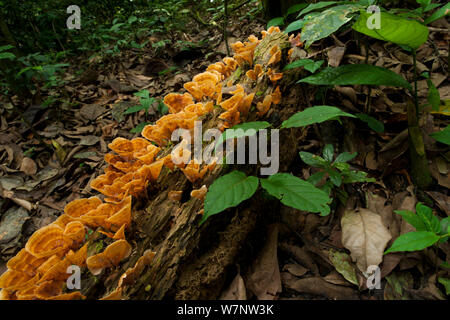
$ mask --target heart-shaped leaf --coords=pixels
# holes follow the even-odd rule
[[[200,224],[206,221],[210,216],[218,213],[230,207],[234,207],[243,201],[249,199],[254,194],[258,187],[259,181],[257,177],[251,176],[247,177],[243,172],[238,171],[234,171],[217,179],[210,187],[206,195],[204,207],[204,213]]]
[[[297,209],[312,212],[319,212],[323,215],[329,214],[330,210],[328,203],[330,200],[327,193],[317,188],[310,183],[300,179],[290,174],[283,173],[279,173],[269,177],[268,179],[261,179],[261,185],[268,193],[277,198],[284,204]]]

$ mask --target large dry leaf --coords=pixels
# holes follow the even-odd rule
[[[254,262],[246,279],[247,288],[255,294],[259,300],[271,300],[275,299],[277,294],[282,290],[281,281],[277,255],[278,237],[278,225],[271,225],[269,228],[266,243],[259,254],[257,258]]]
[[[247,300],[246,290],[244,281],[240,273],[238,273],[235,278],[230,285],[221,295],[219,299],[222,300]]]
[[[356,262],[357,266],[362,272],[366,272],[368,266],[374,265],[378,266],[382,262],[383,254],[387,244],[391,239],[391,235],[383,223],[381,217],[377,214],[367,209],[360,208],[352,211],[346,211],[341,221],[342,233],[342,242],[345,247],[350,250],[352,259]]]

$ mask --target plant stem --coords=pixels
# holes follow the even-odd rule
[[[424,189],[430,186],[432,180],[429,169],[422,133],[419,124],[419,114],[417,90],[417,75],[416,56],[416,52],[413,50],[414,74],[414,103],[407,101],[408,130],[410,155],[411,159],[411,175],[415,183],[419,188]]]
[[[227,51],[227,55],[230,56],[230,50],[228,42],[227,28],[228,22],[228,0],[224,0],[224,13],[225,19],[224,17],[223,32],[223,36],[226,46]]]

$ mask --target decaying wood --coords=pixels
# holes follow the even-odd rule
[[[83,289],[83,293],[94,298],[105,295],[114,290],[120,277],[126,269],[133,266],[146,249],[150,249],[157,252],[152,264],[146,268],[134,285],[127,287],[122,294],[125,299],[163,299],[167,298],[186,299],[216,299],[236,274],[229,274],[230,270],[235,270],[236,262],[251,258],[256,246],[261,245],[261,238],[266,232],[262,230],[268,221],[277,219],[277,208],[268,209],[268,201],[257,195],[235,208],[229,209],[224,213],[210,217],[203,225],[199,226],[200,213],[203,208],[203,202],[190,196],[190,192],[204,184],[208,186],[218,177],[234,169],[232,166],[217,165],[201,182],[192,185],[179,170],[172,172],[164,168],[156,185],[148,189],[148,198],[142,200],[134,206],[132,230],[130,240],[134,250],[129,260],[114,272],[105,273],[94,280],[88,280],[89,286]],[[296,77],[286,72],[280,86],[284,97],[281,104],[272,106],[267,120],[275,127],[294,113],[309,104],[298,99],[312,96],[304,87],[292,84]],[[280,130],[280,172],[289,172],[289,166],[298,154],[297,147],[304,131],[299,129]],[[266,64],[270,56],[269,50],[277,43],[282,50],[287,51],[290,45],[285,34],[276,33],[264,38],[255,51],[255,63]],[[203,119],[203,129],[217,127],[220,111],[216,110]],[[251,82],[239,68],[232,77],[245,88],[248,94]],[[252,91],[264,93],[259,99],[275,90],[268,80],[258,84]],[[181,202],[168,199],[169,191],[183,191]],[[238,170],[242,170],[249,174],[258,175],[259,171],[255,166],[240,166]],[[257,121],[256,115],[250,117],[249,121]],[[283,92],[286,87],[290,88],[290,92]]]

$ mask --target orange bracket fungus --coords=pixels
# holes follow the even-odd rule
[[[92,274],[97,275],[105,268],[116,266],[124,259],[128,257],[131,253],[132,248],[127,241],[122,239],[123,240],[118,240],[109,245],[103,252],[89,257],[87,258],[86,263],[88,268]]]
[[[130,139],[116,138],[107,146],[113,151],[104,157],[108,164],[103,173],[91,181],[91,187],[105,196],[74,200],[66,205],[62,214],[52,223],[34,232],[25,245],[7,264],[7,271],[0,276],[0,300],[35,299],[54,300],[85,299],[81,292],[65,292],[65,282],[69,276],[67,269],[71,264],[86,269],[96,276],[106,268],[116,267],[131,254],[132,248],[126,239],[126,233],[131,233],[133,197],[143,197],[149,185],[156,185],[162,172],[181,170],[189,181],[197,185],[209,171],[213,170],[216,164],[201,164],[189,158],[193,155],[184,148],[167,150],[171,147],[168,143],[174,130],[179,128],[193,131],[195,121],[200,121],[203,116],[215,112],[215,104],[222,108],[217,125],[222,131],[246,120],[251,111],[256,92],[247,92],[251,89],[238,84],[232,87],[236,79],[232,76],[239,66],[245,76],[258,83],[268,78],[273,84],[282,79],[283,74],[272,69],[281,61],[281,51],[278,45],[271,47],[268,65],[254,64],[255,49],[262,40],[252,35],[244,42],[237,42],[231,45],[235,53],[233,57],[228,57],[207,67],[206,71],[194,76],[192,80],[184,84],[185,93],[170,93],[163,98],[170,112],[142,130],[141,137]],[[156,253],[148,249],[137,261],[133,268],[128,268],[118,280],[117,287],[109,289],[102,299],[107,300],[123,299],[124,287],[132,285],[153,259]],[[272,104],[279,104],[281,100],[280,85],[256,104],[257,116],[261,117],[267,114]],[[103,252],[88,256],[88,246],[91,242],[91,233],[97,237],[107,237],[114,240]],[[208,186],[204,186],[191,192],[191,197],[204,201]],[[181,191],[169,191],[168,198],[177,201],[181,199]],[[277,26],[262,32],[262,38],[281,31]],[[300,35],[290,38],[292,46],[301,46]],[[187,146],[193,142],[184,139],[179,146]],[[267,77],[262,76],[267,69]],[[229,93],[231,97],[223,99]]]
[[[206,195],[208,189],[207,189],[206,185],[203,185],[200,189],[194,190],[191,193],[191,197],[197,198],[198,199],[202,201],[203,201]]]

